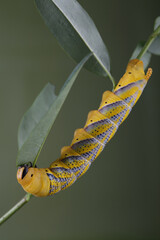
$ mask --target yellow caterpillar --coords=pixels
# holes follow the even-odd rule
[[[150,67],[145,75],[143,67],[143,62],[137,59],[134,59],[129,62],[125,73],[114,90],[113,92],[109,91],[103,92],[102,101],[98,110],[90,111],[84,128],[78,129],[75,131],[73,139],[70,146],[66,146],[62,148],[60,158],[52,163],[49,168],[35,168],[25,165],[20,167],[17,172],[17,179],[25,191],[37,196],[45,196],[54,194],[70,186],[81,176],[87,171],[93,161],[96,159],[103,149],[108,141],[113,137],[119,126],[127,117],[140,96],[146,84],[152,73],[152,69]]]

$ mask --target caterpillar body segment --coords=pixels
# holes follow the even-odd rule
[[[100,154],[104,147],[104,145],[99,141],[91,135],[85,131],[86,130],[82,128],[75,131],[74,138],[71,144],[71,148],[80,155],[87,160],[91,162]]]
[[[115,93],[107,91],[103,95],[102,101],[98,110],[101,113],[108,119],[114,123],[117,127],[124,121],[129,114],[131,110],[131,108],[122,98],[118,97]]]
[[[61,149],[61,159],[58,159],[61,161],[69,167],[74,173],[77,177],[78,178],[87,171],[91,164],[91,162],[84,158],[72,149],[71,146],[66,146]]]
[[[70,186],[87,171],[91,164],[98,156],[116,132],[121,123],[125,120],[138,100],[152,73],[152,69],[150,67],[145,75],[143,67],[143,62],[137,59],[134,59],[129,62],[125,73],[117,85],[113,92],[107,91],[103,93],[102,100],[98,110],[90,111],[84,128],[78,129],[75,131],[73,139],[70,146],[63,147],[61,150],[61,157],[52,163],[49,168],[44,168],[40,169],[31,167],[29,168],[25,166],[20,167],[17,172],[17,179],[24,189],[26,191],[36,196],[43,196],[52,195]]]
[[[105,144],[112,138],[116,131],[118,127],[115,123],[108,118],[97,110],[93,111],[91,111],[88,115],[88,117],[86,123],[83,129],[99,141],[104,145]]]

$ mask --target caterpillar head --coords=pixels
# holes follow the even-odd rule
[[[20,167],[17,172],[17,179],[19,183],[23,188],[25,191],[30,193],[36,196],[46,196],[49,190],[49,183],[48,185],[49,180],[44,169],[40,169],[31,167],[26,166],[28,165],[23,165],[25,166]]]

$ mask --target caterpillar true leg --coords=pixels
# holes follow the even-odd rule
[[[20,167],[17,172],[17,179],[24,189],[26,191],[36,196],[44,196],[51,195],[70,186],[81,176],[87,171],[91,164],[99,155],[109,140],[113,137],[121,123],[125,120],[138,100],[152,73],[152,69],[150,67],[145,75],[143,67],[143,62],[137,59],[129,61],[126,71],[113,92],[108,91],[104,92],[100,106],[98,110],[91,111],[89,114],[84,128],[78,129],[74,132],[74,137],[70,146],[63,147],[61,151],[61,157],[52,163],[49,168],[42,168],[40,169],[26,166],[26,165]]]

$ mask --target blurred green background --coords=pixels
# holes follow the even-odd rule
[[[34,198],[18,212],[0,227],[0,240],[28,239],[41,240],[81,239],[138,240],[155,240],[160,239],[160,180],[159,176],[160,168],[159,158],[160,154],[159,139],[160,127],[160,99],[159,95],[160,81],[160,58],[153,55],[150,65],[153,69],[153,74],[141,98],[132,112],[111,141],[86,174],[70,188],[51,197],[41,198]],[[44,23],[34,5],[34,1],[16,0],[12,1],[0,1],[0,108],[1,112],[0,123],[0,187],[1,191],[0,200],[0,215],[2,215],[24,196],[24,192],[17,182],[16,177],[17,131],[21,117],[47,82],[54,84],[58,93],[65,80],[75,66],[75,62],[64,53]],[[123,74],[129,58],[137,44],[141,40],[146,40],[152,30],[155,18],[160,15],[160,0],[148,1],[88,0],[78,0],[93,19],[110,53],[112,74],[117,81]],[[101,96],[104,91],[112,88],[111,82],[107,79],[94,75],[86,70],[82,70],[67,99],[52,129],[39,158],[38,167],[47,167],[51,162],[59,157],[61,147],[69,145],[72,139],[74,130],[84,126],[87,115],[90,110],[97,109],[101,100]]]

